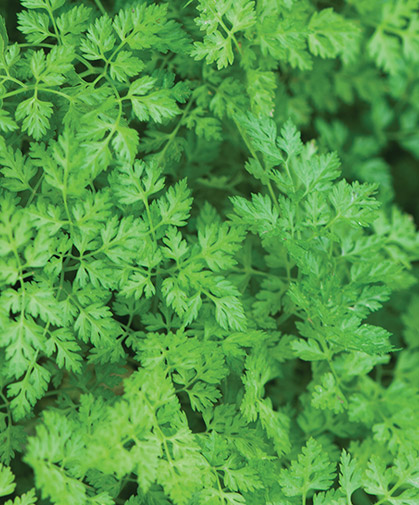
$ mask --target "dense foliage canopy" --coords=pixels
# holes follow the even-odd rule
[[[414,221],[419,217],[419,10],[417,0],[78,0],[12,0],[1,3],[0,37],[0,498],[9,505],[419,505],[419,238]]]

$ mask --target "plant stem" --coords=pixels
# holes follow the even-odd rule
[[[104,16],[108,16],[108,14],[103,5],[101,1],[102,0],[94,0],[97,7]]]
[[[186,117],[193,102],[193,99],[191,98],[183,111],[182,115],[176,126],[168,138],[164,147],[160,153],[159,154],[157,160],[157,164],[160,166],[164,158],[164,156],[169,146],[173,141],[176,137],[176,135],[178,132],[183,123],[184,118]]]
[[[264,172],[266,171],[256,152],[250,142],[238,121],[234,120],[234,121],[241,136],[252,157],[257,161]],[[271,183],[268,179],[266,184],[274,205],[279,211],[278,199],[275,194]]]

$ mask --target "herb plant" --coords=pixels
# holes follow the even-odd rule
[[[417,0],[172,0],[168,2],[140,0],[20,0],[4,7],[0,27],[0,495],[7,505],[55,504],[60,505],[415,505],[419,504],[419,298],[418,281],[419,236],[416,230],[419,144],[419,14]]]

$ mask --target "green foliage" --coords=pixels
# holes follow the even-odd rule
[[[19,8],[1,9],[0,28],[0,496],[7,505],[299,505],[418,505],[419,324],[417,167],[419,155],[419,16],[416,1],[174,0],[170,2],[133,0],[21,0]]]
[[[298,461],[293,461],[289,469],[284,469],[280,471],[279,481],[282,487],[284,494],[288,496],[297,496],[302,495],[305,502],[307,493],[311,490],[315,490],[328,489],[333,481],[335,475],[333,466],[328,460],[327,454],[325,454],[321,444],[314,439],[310,438],[298,458]]]

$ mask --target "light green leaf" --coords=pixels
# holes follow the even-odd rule
[[[7,467],[0,463],[0,496],[5,496],[9,494],[13,493],[16,486],[14,476],[9,467]]]

